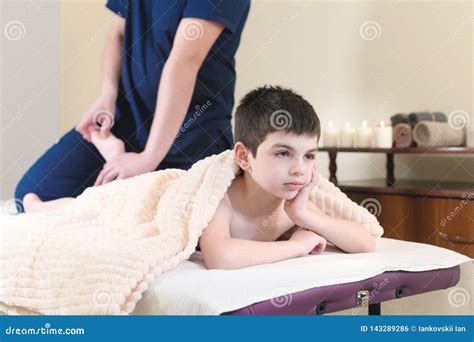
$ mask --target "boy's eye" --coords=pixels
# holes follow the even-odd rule
[[[285,151],[280,152],[276,153],[276,156],[280,156],[284,157],[289,156],[289,152]],[[309,159],[315,159],[315,155],[313,154],[308,154],[305,156]]]
[[[287,156],[290,154],[286,151],[282,151],[284,152],[280,152],[276,153],[276,156]]]

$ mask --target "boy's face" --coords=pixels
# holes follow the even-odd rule
[[[315,166],[318,140],[316,136],[312,137],[290,133],[283,131],[279,131],[268,134],[263,142],[259,145],[256,159],[249,152],[249,164],[251,168],[251,176],[261,187],[276,197],[284,199],[292,199],[297,195],[299,190],[311,181],[312,169]]]

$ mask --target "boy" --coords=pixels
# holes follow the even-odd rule
[[[319,118],[311,105],[303,98],[291,90],[279,87],[265,86],[253,90],[243,97],[235,112],[235,157],[241,168],[241,173],[236,176],[217,208],[216,212],[200,238],[199,243],[206,266],[211,269],[233,269],[274,262],[305,255],[322,253],[326,246],[326,239],[339,248],[350,253],[375,252],[375,239],[361,224],[329,217],[319,210],[307,197],[317,183],[318,175],[315,160],[320,132]],[[43,203],[33,194],[25,196],[24,203],[26,211],[55,210],[68,204],[70,197]],[[121,151],[122,147],[101,139],[99,135],[92,132],[92,140],[105,158]]]
[[[331,218],[319,210],[308,198],[310,192],[317,183],[317,172],[315,160],[320,132],[320,121],[312,106],[302,97],[291,90],[278,87],[262,87],[254,90],[243,97],[235,112],[234,153],[242,171],[234,180],[219,205],[214,216],[200,238],[200,246],[207,268],[232,269],[273,262],[310,254],[318,254],[325,249],[326,239],[344,251],[351,253],[375,251],[375,238],[360,224],[353,222]],[[292,234],[288,241],[275,241],[287,235]]]

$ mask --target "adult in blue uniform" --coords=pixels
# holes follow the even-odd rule
[[[101,94],[82,118],[79,124],[64,135],[35,162],[20,180],[16,188],[15,197],[20,200],[29,192],[35,193],[43,200],[50,200],[62,197],[76,197],[88,187],[155,170],[170,168],[188,169],[195,162],[207,156],[232,148],[231,113],[234,101],[235,73],[235,56],[250,7],[250,0],[108,0],[106,6],[117,14],[111,28],[104,52],[101,90]],[[91,142],[89,127],[99,125],[102,136],[107,136],[110,132],[125,142],[125,151],[107,163]],[[104,124],[103,113],[111,115],[113,125]]]

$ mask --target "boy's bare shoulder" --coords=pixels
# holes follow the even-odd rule
[[[226,193],[221,200],[218,205],[216,209],[216,211],[213,217],[222,221],[223,220],[230,222],[233,210],[231,202],[229,197],[227,193]]]
[[[230,238],[230,220],[231,214],[230,203],[229,199],[224,196],[221,200],[217,207],[213,217],[204,230],[202,235],[200,239],[201,248],[205,248],[206,244],[210,243],[218,237],[223,238]],[[212,236],[212,239],[209,238]]]
[[[225,193],[223,199],[222,198],[221,203],[225,208],[227,210],[232,211],[232,206],[228,193]]]

